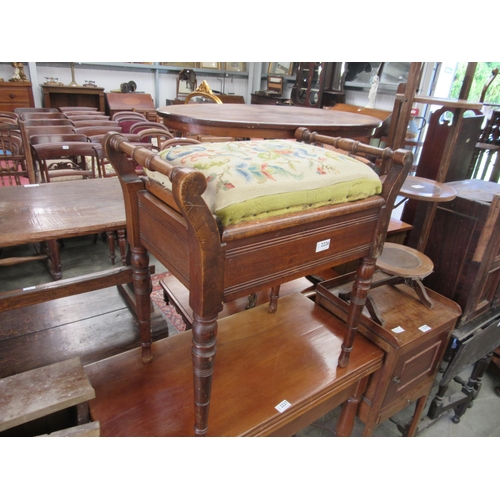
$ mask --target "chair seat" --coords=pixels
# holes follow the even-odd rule
[[[242,222],[257,220],[323,206],[364,199],[381,192],[381,181],[372,169],[364,163],[346,155],[313,145],[284,140],[258,140],[195,144],[170,148],[160,152],[160,157],[175,167],[190,167],[202,171],[207,178],[208,186],[203,196],[210,209],[220,220],[224,227]],[[171,185],[167,176],[147,169],[146,174],[170,189]]]
[[[377,258],[377,267],[388,274],[409,278],[418,278],[422,279],[432,273],[433,269],[433,262],[423,253],[404,245],[386,242],[381,255]]]

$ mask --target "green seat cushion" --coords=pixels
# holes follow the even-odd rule
[[[173,166],[194,168],[204,172],[208,185],[204,198],[211,211],[219,218],[224,226],[328,205],[363,199],[381,192],[381,181],[368,165],[349,156],[324,148],[289,140],[254,140],[244,141],[206,143],[173,147],[161,152],[160,156]],[[146,174],[170,189],[171,185],[167,176],[146,169]]]

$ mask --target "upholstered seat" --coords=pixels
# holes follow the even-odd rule
[[[187,167],[202,171],[207,179],[208,185],[203,197],[208,206],[224,226],[286,214],[313,208],[363,199],[381,192],[382,186],[379,178],[371,168],[364,163],[348,156],[320,147],[308,144],[284,140],[262,140],[219,143],[203,143],[170,148],[161,152],[160,156],[174,167]],[[145,169],[146,174],[170,189],[172,185],[166,175]]]

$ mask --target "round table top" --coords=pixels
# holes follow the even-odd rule
[[[164,120],[165,125],[170,128],[192,133],[203,133],[221,136],[225,135],[236,137],[293,138],[296,128],[303,127],[329,136],[356,137],[369,136],[381,125],[382,121],[372,116],[340,111],[294,106],[230,104],[187,104],[166,106],[160,108],[156,111]]]
[[[452,187],[446,184],[433,180],[415,176],[408,176],[400,190],[400,195],[404,196],[407,198],[424,201],[444,202],[453,200],[457,195],[457,191]]]
[[[410,247],[400,244],[385,242],[382,253],[377,259],[377,267],[387,273],[395,276],[399,276],[407,278],[423,278],[429,275],[433,270],[433,263],[431,259],[424,254]]]

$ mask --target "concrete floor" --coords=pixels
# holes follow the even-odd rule
[[[427,427],[418,431],[417,436],[422,437],[500,437],[500,397],[496,396],[494,389],[500,381],[487,371],[484,377],[481,390],[472,407],[468,409],[458,424],[452,422],[453,411],[442,415],[429,426],[425,419],[418,428]],[[68,278],[91,272],[107,269],[111,266],[109,259],[107,243],[99,237],[95,243],[92,236],[65,240],[61,252],[63,277]],[[0,267],[0,291],[6,291],[53,281],[41,262],[33,262],[9,267]],[[335,437],[335,426],[341,409],[337,408],[297,434],[302,437]],[[402,436],[393,420],[407,423],[410,419],[415,405],[411,405],[391,419],[384,422],[375,430],[374,437],[395,437]],[[3,250],[2,257],[14,255],[34,255],[33,247],[15,247]],[[357,419],[352,436],[362,436],[363,423]],[[157,273],[162,272],[166,269],[153,258],[150,263],[155,264]],[[454,393],[460,390],[460,385],[453,381],[448,392]],[[462,379],[467,380],[471,370],[470,368],[460,375]],[[429,404],[436,389],[435,388],[427,404]]]

